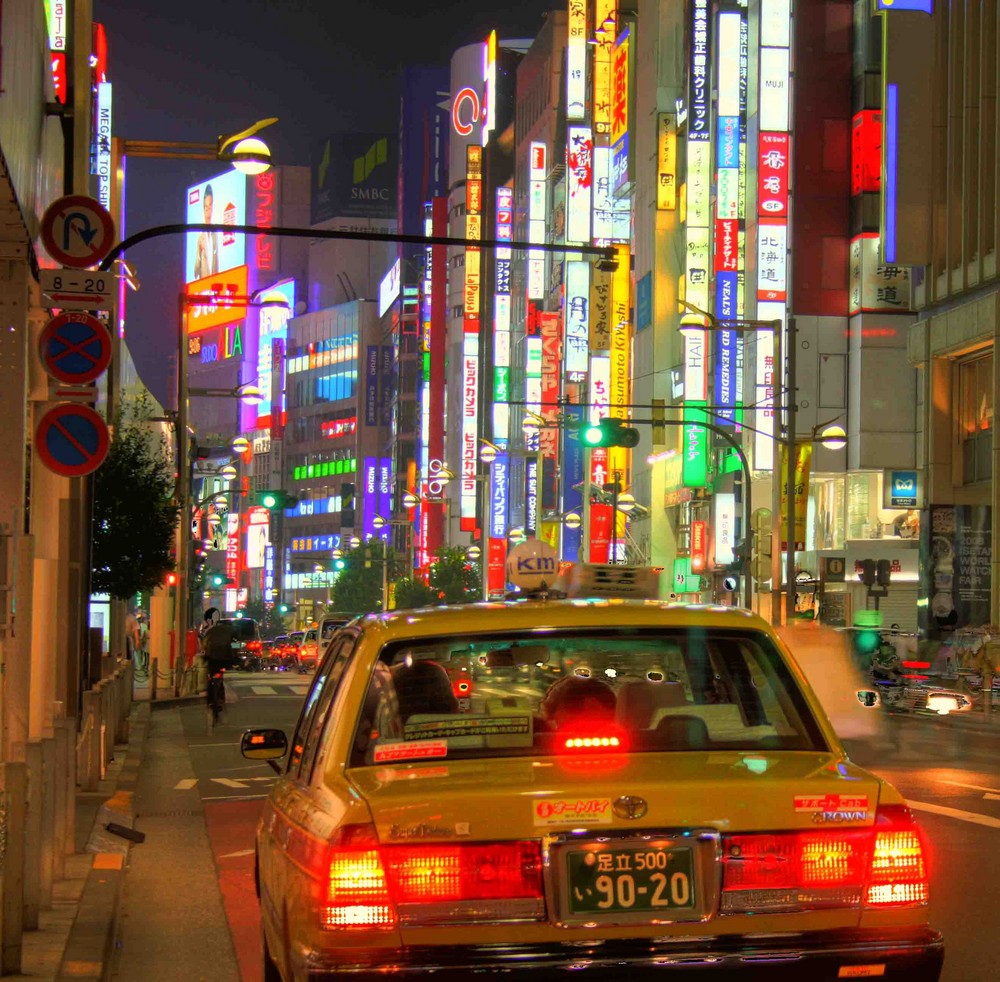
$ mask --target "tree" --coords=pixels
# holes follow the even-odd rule
[[[180,510],[174,496],[174,466],[165,437],[156,435],[148,424],[154,407],[147,394],[125,403],[114,419],[112,438],[106,460],[95,473],[93,520],[92,589],[94,593],[108,593],[114,598],[124,600],[140,592],[149,592],[162,585],[167,573],[175,567],[174,538]]]
[[[338,575],[333,588],[333,609],[346,613],[361,614],[382,610],[383,563],[392,559],[386,553],[385,544],[379,540],[372,540],[346,553],[343,560],[345,567]]]
[[[440,602],[436,591],[421,580],[415,577],[408,577],[396,581],[394,585],[394,598],[396,608],[412,608],[433,605]]]
[[[482,581],[477,567],[470,563],[466,556],[465,549],[460,547],[443,547],[437,551],[437,558],[430,568],[429,575],[429,583],[439,602],[446,603],[473,602],[482,598]]]
[[[275,604],[267,604],[261,599],[249,599],[243,610],[243,616],[254,619],[258,624],[262,638],[271,638],[285,634],[288,630],[285,617],[277,608]]]

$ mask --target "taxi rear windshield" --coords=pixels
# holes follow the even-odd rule
[[[638,631],[623,629],[581,633],[474,635],[441,641],[387,644],[375,665],[357,725],[351,766],[438,757],[465,758],[554,755],[590,746],[639,752],[722,750],[826,750],[822,734],[783,658],[763,632],[715,630]]]

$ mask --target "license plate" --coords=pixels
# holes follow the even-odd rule
[[[575,914],[630,913],[661,913],[666,911],[691,909],[696,905],[692,853],[691,849],[649,846],[637,848],[606,848],[570,850],[567,855],[570,911]]]

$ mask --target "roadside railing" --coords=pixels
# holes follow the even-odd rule
[[[133,665],[130,660],[121,660],[111,674],[97,682],[82,694],[82,711],[80,732],[77,737],[77,771],[80,788],[85,791],[95,791],[106,773],[107,767],[113,757],[116,744],[127,743],[129,734],[129,719],[132,701]]]

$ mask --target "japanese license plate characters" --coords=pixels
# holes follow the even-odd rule
[[[572,914],[631,913],[656,913],[671,910],[691,910],[695,904],[693,861],[691,850],[686,848],[667,848],[650,845],[646,847],[623,849],[581,849],[568,851],[566,858],[568,879],[569,909]]]

